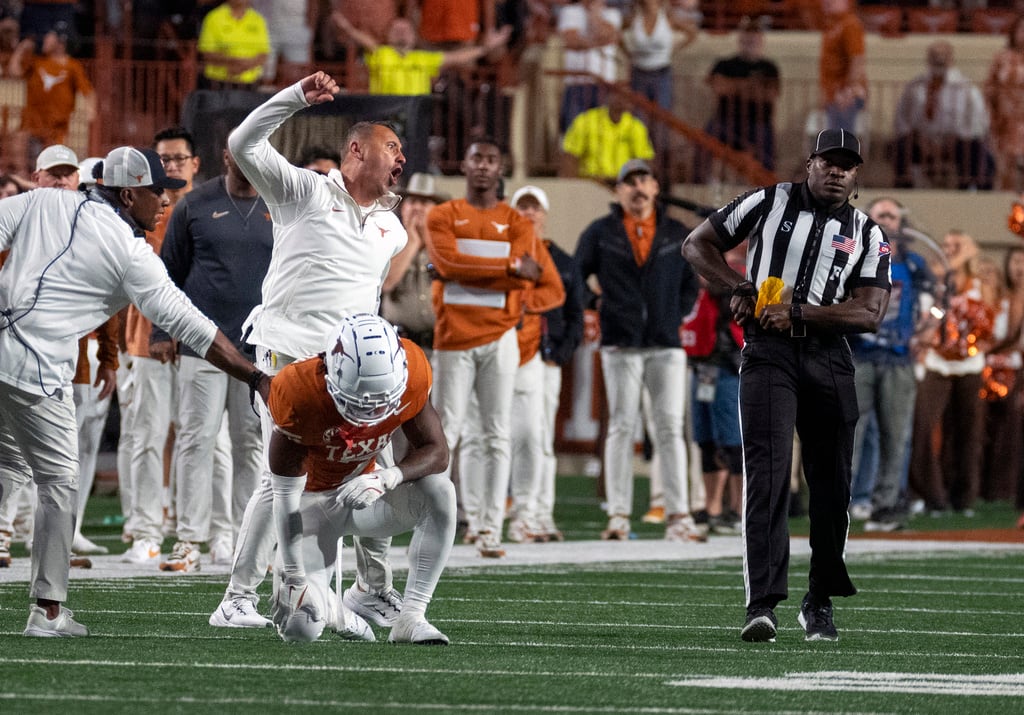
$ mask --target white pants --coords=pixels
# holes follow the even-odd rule
[[[455,490],[449,478],[438,474],[400,485],[365,509],[355,511],[336,502],[337,489],[321,492],[304,492],[301,499],[302,537],[301,549],[308,587],[307,595],[329,622],[335,622],[335,597],[330,588],[339,540],[342,536],[351,535],[385,538],[412,530],[413,534],[409,548],[409,570],[404,593],[403,614],[424,614],[448,559],[453,544],[456,522]],[[279,556],[275,565],[274,589],[276,593],[285,570]],[[341,574],[337,574],[337,594],[341,593]]]
[[[544,408],[542,425],[543,429],[542,444],[543,453],[540,472],[540,482],[537,488],[537,501],[534,512],[542,524],[552,525],[554,521],[555,489],[557,465],[555,445],[556,418],[560,402],[562,378],[562,365],[543,363],[543,379],[544,383],[543,398]]]
[[[245,507],[236,541],[231,576],[224,598],[231,599],[242,597],[249,599],[254,604],[258,603],[257,589],[265,577],[267,568],[272,562],[276,539],[273,517],[273,495],[267,450],[269,446],[273,427],[273,421],[263,400],[257,395],[256,402],[259,411],[263,444],[261,462],[262,476],[257,487]],[[392,586],[392,570],[387,555],[390,545],[390,537],[378,538],[370,536],[355,538],[355,546],[358,578],[363,586],[372,591],[385,591]],[[297,359],[259,346],[256,351],[256,366],[267,374],[274,375]],[[394,464],[389,449],[377,459],[383,467]]]
[[[30,594],[32,598],[65,602],[67,597],[71,545],[76,524],[78,462],[75,411],[71,390],[62,392],[61,396],[43,397],[24,392],[0,381],[0,509],[9,497],[15,495],[31,476],[37,487],[38,497],[34,521]]]
[[[131,462],[132,440],[129,421],[130,407],[134,394],[134,376],[131,367],[134,358],[126,353],[121,353],[117,373],[117,395],[120,418],[120,424],[117,457],[118,491],[121,507],[121,512],[127,521],[130,514],[133,501],[132,493],[133,487],[131,475]]]
[[[170,363],[163,364],[153,358],[135,357],[131,360],[133,389],[128,406],[126,433],[122,431],[122,439],[129,439],[131,494],[132,503],[124,529],[136,539],[147,539],[162,543],[164,451],[172,418],[176,413],[175,367]]]
[[[101,389],[94,386],[96,378],[98,363],[96,356],[98,344],[94,338],[88,341],[88,354],[94,358],[90,360],[89,383],[84,385],[78,384],[72,385],[78,433],[79,476],[76,533],[80,533],[87,500],[91,492],[95,477],[97,458],[110,404],[110,396],[98,401],[97,397]]]
[[[683,441],[684,395],[686,375],[686,354],[681,348],[632,348],[602,347],[600,351],[609,416],[609,420],[604,452],[606,491],[609,515],[630,516],[632,512],[634,439],[641,408],[641,392],[645,386],[650,393],[652,431],[650,435],[655,452],[659,457],[667,514],[689,513],[687,452]]]
[[[516,376],[511,417],[511,466],[510,471],[511,489],[514,516],[532,527],[537,527],[542,475],[545,464],[545,441],[546,437],[544,364],[539,353],[518,368]]]
[[[176,506],[178,539],[196,543],[208,541],[214,536],[229,538],[233,544],[236,527],[232,514],[241,515],[257,486],[261,471],[262,436],[259,421],[249,402],[249,389],[247,385],[231,378],[202,358],[182,355],[179,360],[178,375],[178,427],[176,439]],[[215,446],[226,414],[229,433],[232,470],[227,474],[217,474],[214,468]],[[216,532],[211,527],[211,517],[216,492],[223,502],[223,494],[231,493],[230,502],[221,506]]]
[[[506,497],[509,485],[511,452],[510,443],[512,401],[519,355],[516,331],[511,328],[499,339],[485,345],[462,351],[435,350],[432,357],[434,380],[432,402],[439,414],[451,452],[455,453],[464,430],[474,428],[481,433],[483,442],[482,469],[462,469],[460,461],[460,497],[470,530],[501,533]],[[467,408],[473,394],[479,407],[479,419],[476,426],[467,422]],[[451,466],[444,474],[450,479]]]

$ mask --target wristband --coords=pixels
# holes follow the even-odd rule
[[[744,280],[739,283],[733,288],[732,293],[733,297],[748,297],[752,298],[758,295],[757,289],[752,282],[748,280]]]
[[[510,260],[510,263],[508,269],[509,274],[518,277],[521,270],[522,260],[519,256]]]

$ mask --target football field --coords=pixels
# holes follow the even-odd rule
[[[30,639],[20,636],[27,613],[27,558],[16,558],[15,568],[0,570],[0,713],[349,712],[408,713],[1016,713],[1024,712],[1024,542],[998,543],[929,539],[851,540],[848,558],[859,595],[835,601],[839,642],[806,642],[795,620],[809,565],[806,537],[794,536],[789,600],[779,606],[780,633],[775,644],[748,644],[738,639],[744,616],[740,537],[714,537],[706,544],[665,544],[656,527],[645,527],[636,540],[619,543],[592,541],[601,516],[581,492],[558,507],[580,513],[565,544],[512,545],[507,559],[484,564],[470,547],[457,546],[427,615],[453,641],[449,647],[392,646],[379,628],[376,643],[347,643],[328,633],[314,645],[284,645],[272,630],[215,629],[206,624],[226,585],[226,568],[205,566],[198,574],[173,575],[121,565],[116,556],[96,557],[92,570],[74,569],[69,605],[94,634],[86,639]],[[393,549],[400,585],[405,548]],[[262,610],[267,613],[268,584],[264,584]],[[997,518],[1013,518],[1007,505]]]

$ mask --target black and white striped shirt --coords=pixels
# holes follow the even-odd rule
[[[781,183],[773,186],[756,189],[740,196],[710,216],[709,220],[726,247],[731,248],[749,239],[746,263],[747,277],[757,288],[769,276],[780,277],[784,283],[783,302],[826,306],[841,302],[857,287],[870,286],[891,290],[890,263],[890,246],[882,230],[863,212],[846,203],[827,215],[816,203],[804,183]]]

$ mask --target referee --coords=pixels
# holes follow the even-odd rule
[[[890,291],[889,245],[883,231],[864,213],[848,204],[862,162],[859,140],[847,130],[822,130],[807,161],[808,179],[803,183],[782,183],[748,192],[717,211],[688,235],[682,254],[708,281],[732,289],[730,307],[745,336],[740,375],[740,406],[745,477],[744,510],[744,568],[747,614],[741,636],[744,641],[774,642],[778,624],[773,608],[788,597],[789,534],[787,521],[794,427],[800,437],[803,466],[809,489],[811,559],[808,590],[797,617],[809,640],[837,640],[831,597],[855,594],[843,557],[848,527],[853,436],[858,415],[851,353],[844,334],[876,331],[885,313]],[[769,276],[783,280],[782,300],[754,314],[760,287]],[[748,239],[746,277],[729,268],[722,254]]]

